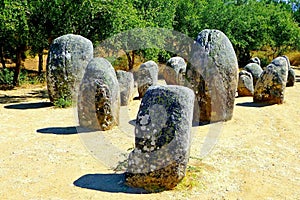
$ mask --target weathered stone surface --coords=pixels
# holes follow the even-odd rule
[[[265,69],[258,80],[256,84],[254,94],[254,99],[253,97],[254,102],[261,102],[265,103],[274,104],[276,103],[279,104],[283,103],[284,99],[284,93],[286,85],[288,73],[288,65],[285,58],[281,57],[278,57],[273,60]]]
[[[250,59],[250,63],[255,63],[259,65],[260,67],[261,63],[261,62],[259,58],[257,57],[252,58]]]
[[[79,85],[84,73],[85,69],[89,62],[93,57],[93,46],[91,41],[79,35],[68,34],[55,39],[51,45],[48,55],[47,64],[47,71],[46,75],[47,79],[47,84],[49,95],[50,101],[53,102],[61,98],[66,99],[76,99],[76,95],[78,91]]]
[[[295,71],[291,68],[288,70],[288,75],[287,82],[286,86],[289,87],[291,87],[295,85],[296,77]]]
[[[146,92],[149,87],[157,84],[158,76],[158,68],[157,64],[153,61],[147,61],[141,65],[137,73],[137,80],[139,97],[142,98]]]
[[[238,96],[242,97],[247,96],[253,96],[254,92],[254,90],[252,74],[244,70],[242,70],[239,74],[239,78],[238,87],[237,92],[238,90]]]
[[[251,73],[251,74],[253,78],[253,85],[255,88],[256,83],[260,76],[263,71],[263,70],[260,65],[259,65],[256,63],[251,63],[247,64],[244,68],[244,70],[250,73]]]
[[[281,57],[285,58],[288,66],[288,75],[286,87],[290,87],[294,86],[296,80],[296,76],[295,72],[291,67],[289,59],[287,56],[283,56]]]
[[[186,78],[186,86],[194,90],[196,97],[194,109],[194,122],[206,123],[219,121],[230,120],[232,117],[236,92],[238,83],[238,64],[236,55],[231,43],[223,32],[216,30],[208,30],[206,29],[199,33],[195,46],[193,48],[193,53],[191,61],[191,66],[187,67]]]
[[[134,91],[134,78],[132,73],[131,72],[127,72],[122,70],[118,70],[116,73],[120,88],[120,94],[121,106],[127,106],[132,99]]]
[[[184,178],[189,157],[192,120],[194,97],[193,91],[188,88],[181,86],[169,85],[171,86],[150,86],[142,100],[140,108],[136,118],[135,137],[135,148],[129,156],[128,165],[128,169],[126,173],[126,183],[131,186],[144,188],[151,191],[167,189],[171,189],[176,186],[181,179]]]
[[[187,66],[183,58],[179,57],[172,57],[167,61],[166,66],[164,70],[163,75],[165,80],[168,85],[184,85],[184,81],[186,70],[186,66]]]
[[[93,58],[89,63],[87,67],[82,81],[80,87],[78,98],[78,113],[79,123],[81,127],[85,128],[105,131],[110,129],[114,126],[119,124],[120,96],[120,91],[118,81],[114,69],[110,63],[106,59],[102,58]]]

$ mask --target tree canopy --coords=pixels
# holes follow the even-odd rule
[[[48,49],[53,39],[67,33],[79,34],[89,39],[96,45],[114,35],[134,28],[157,27],[171,29],[181,32],[193,38],[203,29],[219,29],[227,35],[234,47],[241,66],[251,57],[251,51],[260,49],[268,46],[273,56],[281,55],[291,49],[299,49],[300,28],[299,30],[300,14],[299,4],[297,1],[286,3],[270,0],[238,0],[234,1],[228,0],[159,0],[155,1],[145,0],[122,0],[116,1],[90,0],[1,0],[0,5],[0,60],[3,67],[5,67],[5,59],[9,58],[16,63],[15,77],[14,83],[18,84],[18,75],[20,68],[22,56],[28,49],[32,55],[41,55],[44,49]],[[163,53],[160,49],[153,48],[138,52],[126,52],[128,59],[128,65],[132,65],[135,53],[142,53],[144,57],[154,58]],[[151,36],[141,32],[145,35],[145,42],[151,42]],[[164,40],[164,37],[158,39]]]

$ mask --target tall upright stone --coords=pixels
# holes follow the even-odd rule
[[[258,103],[280,104],[282,104],[284,100],[284,93],[287,81],[288,73],[288,65],[285,58],[283,57],[277,57],[265,68],[257,82],[255,88],[253,100]]]
[[[120,96],[120,91],[118,81],[114,69],[110,63],[106,59],[102,58],[93,58],[89,63],[87,67],[83,78],[80,87],[78,98],[78,105],[77,109],[78,113],[79,123],[81,127],[93,130],[99,130],[103,131],[111,129],[114,126],[119,124]]]
[[[157,84],[158,78],[158,65],[153,61],[147,61],[141,65],[137,73],[137,81],[139,97],[142,98],[150,86],[154,86]]]
[[[238,82],[238,64],[235,52],[231,43],[225,34],[218,30],[211,30],[207,29],[200,32],[197,38],[196,43],[193,48],[191,63],[191,66],[187,68],[186,79],[186,86],[194,90],[196,97],[194,109],[194,122],[206,123],[230,120],[232,118],[235,98]]]
[[[163,75],[165,80],[168,85],[184,85],[185,80],[186,66],[187,66],[184,59],[180,57],[172,57],[167,61],[166,66],[164,70]]]
[[[126,174],[126,182],[129,186],[144,188],[150,191],[154,191],[174,188],[184,176],[189,158],[189,154],[191,143],[191,133],[194,97],[193,91],[188,88],[181,86],[170,85],[168,86],[152,86],[148,89],[143,98],[136,118],[135,137],[135,149],[129,154],[128,167]]]
[[[118,70],[116,73],[120,88],[120,92],[121,106],[127,106],[131,100],[133,96],[134,90],[134,78],[132,73],[131,72],[127,72],[122,70]]]
[[[76,99],[76,95],[78,91],[79,85],[82,78],[85,70],[89,62],[93,57],[93,45],[91,41],[79,35],[68,34],[62,36],[55,39],[51,45],[48,55],[47,64],[46,68],[47,68],[46,74],[48,91],[50,100],[52,102],[56,101],[61,98],[68,100]]]

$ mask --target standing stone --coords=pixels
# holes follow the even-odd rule
[[[127,106],[131,100],[133,96],[134,90],[134,78],[132,73],[131,72],[127,72],[122,70],[118,70],[116,73],[119,84],[120,90],[120,94],[121,106]]]
[[[272,104],[282,104],[284,99],[284,93],[286,85],[288,73],[288,65],[285,58],[281,57],[277,57],[267,66],[261,75],[256,84],[254,94],[254,102],[256,102],[260,103],[260,102]]]
[[[260,65],[259,65],[256,63],[251,63],[247,64],[244,68],[244,70],[250,73],[251,73],[251,74],[253,78],[253,85],[255,88],[256,83],[260,76],[263,71],[263,70]]]
[[[95,58],[90,61],[87,67],[83,79],[81,83],[80,88],[78,99],[78,113],[79,123],[81,127],[90,129],[95,130],[99,130],[103,131],[111,129],[114,126],[119,124],[120,96],[120,91],[118,81],[114,69],[110,63],[106,59],[102,58]]]
[[[157,191],[174,188],[184,177],[189,157],[191,142],[191,135],[192,119],[194,99],[194,94],[192,90],[182,86],[170,85],[172,86],[153,86],[148,89],[143,98],[140,107],[136,120],[135,135],[135,149],[130,153],[128,163],[128,168],[125,176],[127,184],[134,187],[139,187],[151,191]]]
[[[286,87],[290,87],[294,86],[296,80],[296,76],[295,72],[291,67],[289,59],[287,56],[283,56],[281,57],[285,58],[288,66],[288,75]]]
[[[76,95],[78,91],[79,85],[84,73],[85,69],[89,62],[93,57],[93,45],[91,41],[79,35],[68,34],[55,39],[51,45],[48,55],[47,64],[47,70],[46,74],[48,91],[50,100],[52,102],[56,101],[61,98],[68,100],[76,99]]]
[[[194,122],[206,123],[222,121],[231,119],[233,113],[235,97],[238,83],[238,64],[235,52],[231,43],[224,33],[218,30],[210,30],[206,29],[199,33],[195,44],[193,48],[191,63],[191,66],[187,68],[186,79],[186,86],[194,90],[196,97],[194,109]]]
[[[184,85],[184,79],[186,71],[186,66],[187,66],[183,58],[179,57],[172,57],[167,61],[166,66],[164,70],[163,75],[165,80],[168,85]]]
[[[238,87],[237,92],[238,90],[238,96],[240,97],[249,96],[253,96],[254,92],[253,81],[252,74],[244,70],[242,70],[239,74],[239,78]]]
[[[260,67],[261,63],[261,62],[259,58],[257,57],[252,58],[250,59],[250,63],[255,63],[259,65]]]
[[[141,65],[137,73],[138,78],[137,79],[138,89],[139,97],[142,98],[146,92],[149,87],[152,86],[156,85],[158,80],[158,65],[153,61],[147,61]]]

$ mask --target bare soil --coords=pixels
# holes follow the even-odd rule
[[[23,88],[17,88],[11,91],[0,91],[0,200],[13,199],[105,199],[109,200],[114,199],[120,200],[131,199],[243,199],[300,199],[300,74],[300,70],[296,70],[297,76],[296,86],[286,89],[284,105],[261,106],[253,103],[251,97],[236,98],[236,104],[233,119],[224,123],[216,144],[210,154],[199,160],[194,157],[199,157],[202,146],[214,125],[196,126],[192,128],[193,141],[191,153],[190,165],[201,168],[198,178],[199,185],[191,188],[178,187],[173,190],[150,194],[139,194],[141,191],[128,188],[122,183],[122,173],[116,173],[102,160],[97,158],[91,151],[91,147],[86,145],[81,134],[77,134],[76,129],[77,123],[73,108],[63,109],[54,108],[49,102],[45,86],[34,86]],[[135,117],[138,109],[139,100],[134,100],[127,109],[128,113],[127,118],[123,117],[121,125],[128,128],[117,128],[112,131],[114,135],[111,142],[120,147],[126,149],[133,147],[133,128],[130,124]],[[98,145],[99,151],[106,152],[105,146]],[[122,140],[126,131],[130,136],[126,140]],[[108,152],[109,159],[117,159]]]

